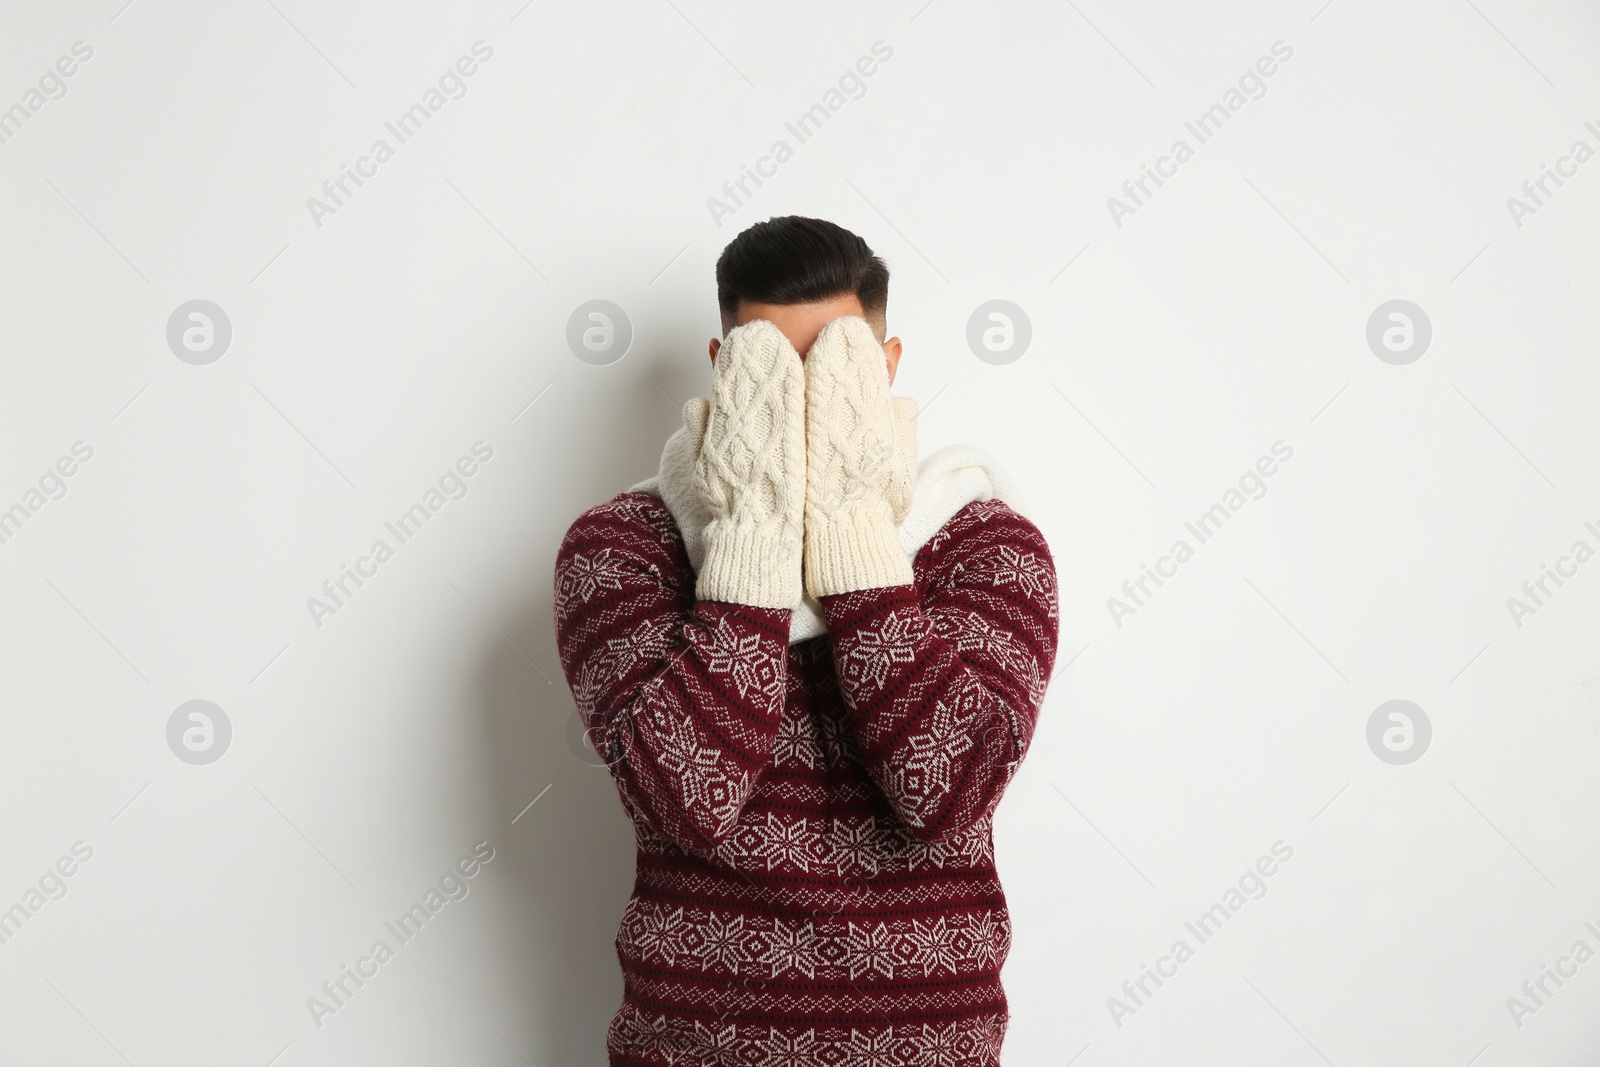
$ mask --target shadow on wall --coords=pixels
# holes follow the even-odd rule
[[[541,440],[524,446],[531,450],[560,449],[560,462],[534,461],[539,483],[524,487],[533,508],[515,513],[524,529],[508,540],[533,557],[507,560],[502,572],[523,575],[523,587],[504,601],[497,622],[514,648],[487,627],[469,695],[468,722],[475,724],[484,747],[482,765],[498,813],[505,878],[511,879],[510,900],[497,918],[505,934],[495,969],[518,993],[510,1000],[524,1008],[524,1019],[500,1023],[532,1063],[605,1067],[604,1033],[623,996],[614,940],[633,882],[635,839],[612,780],[590,749],[583,761],[569,746],[568,727],[576,708],[561,669],[554,638],[552,567],[561,540],[576,515],[656,472],[663,440],[682,420],[660,393],[679,399],[707,392],[702,369],[677,345],[672,350],[629,353],[647,366],[628,386],[611,387],[604,376],[613,368],[586,368]],[[522,811],[548,785],[536,805]]]

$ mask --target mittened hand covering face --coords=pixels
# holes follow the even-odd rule
[[[705,557],[697,578],[697,598],[771,608],[791,608],[801,599],[805,476],[805,378],[800,356],[776,325],[766,320],[756,320],[731,330],[716,355],[710,403],[694,410],[684,407],[691,430],[703,415],[704,434],[695,466],[694,483],[711,516],[704,530]]]
[[[816,597],[913,582],[913,567],[900,546],[897,528],[910,506],[915,460],[914,401],[891,399],[885,355],[868,324],[859,316],[845,316],[829,322],[805,356],[806,495],[804,521],[804,566],[806,591]]]

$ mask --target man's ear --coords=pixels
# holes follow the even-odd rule
[[[888,377],[892,384],[902,352],[902,340],[896,336],[890,338],[883,343],[882,347],[885,354],[888,370]]]
[[[713,366],[721,345],[720,339],[713,337],[709,343],[709,354]]]

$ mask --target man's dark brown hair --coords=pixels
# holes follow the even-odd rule
[[[881,338],[884,329],[889,271],[861,237],[827,220],[797,216],[782,216],[751,225],[726,246],[716,264],[718,299],[724,335],[735,325],[740,300],[781,305],[817,302],[853,292]]]

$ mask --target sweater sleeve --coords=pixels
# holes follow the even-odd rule
[[[1029,745],[1057,649],[1058,617],[1056,575],[1050,551],[1037,527],[1002,502],[993,500],[968,504],[919,552],[916,583],[856,591],[822,599],[838,681],[868,772],[910,834],[930,843],[969,829],[993,812]]]
[[[559,549],[555,569],[555,631],[562,666],[590,739],[607,764],[629,815],[684,850],[708,856],[731,831],[773,749],[785,694],[790,611],[694,599],[695,577],[670,512],[651,497],[632,492],[586,512],[570,527]]]

